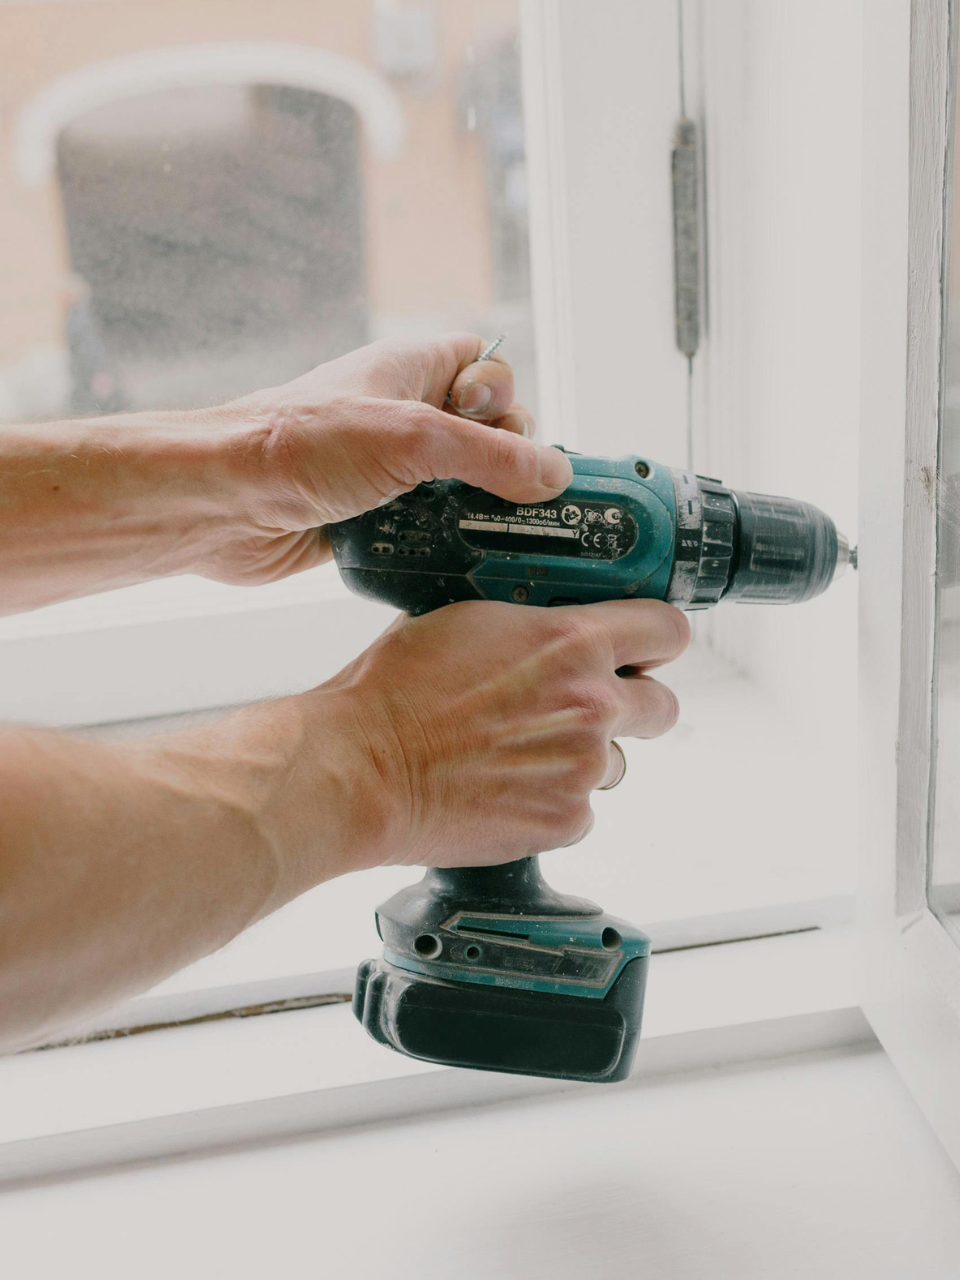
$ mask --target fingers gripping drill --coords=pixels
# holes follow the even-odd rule
[[[609,459],[570,454],[574,481],[558,499],[520,506],[451,479],[425,483],[381,508],[332,527],[331,542],[340,573],[351,589],[417,615],[456,601],[486,599],[545,607],[641,597],[665,600],[685,610],[707,609],[725,599],[746,603],[795,604],[820,595],[855,556],[826,514],[805,502],[733,490],[716,481],[636,456]],[[646,934],[582,899],[559,894],[545,884],[535,857],[499,867],[428,870],[420,882],[397,893],[376,912],[384,955],[359,966],[354,1012],[374,1038],[410,1056],[451,1065],[596,1082],[618,1081],[629,1074],[639,1038],[650,943]]]

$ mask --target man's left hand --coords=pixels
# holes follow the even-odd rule
[[[573,476],[563,452],[533,444],[534,419],[515,399],[511,366],[497,357],[477,362],[485,342],[474,334],[452,334],[430,342],[382,341],[326,364],[282,387],[259,392],[224,406],[214,415],[229,434],[239,482],[238,497],[223,539],[211,548],[196,571],[229,582],[267,582],[323,562],[330,554],[325,526],[371,509],[429,479],[457,478],[517,502],[546,501],[564,490]]]

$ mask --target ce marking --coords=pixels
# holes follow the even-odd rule
[[[581,542],[584,547],[599,550],[605,548],[614,551],[619,549],[620,538],[618,534],[605,531],[592,531],[586,528],[581,535]]]

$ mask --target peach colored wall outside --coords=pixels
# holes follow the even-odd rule
[[[53,79],[88,63],[144,50],[199,43],[263,39],[311,44],[356,59],[376,70],[370,4],[359,0],[47,0],[0,6],[0,367],[34,346],[59,342],[62,320],[59,285],[67,266],[56,181],[39,188],[26,187],[13,169],[12,132],[20,108]],[[490,301],[492,279],[480,139],[459,130],[456,112],[456,78],[466,43],[516,26],[517,0],[447,0],[439,6],[440,40],[439,84],[428,95],[396,78],[387,80],[401,102],[408,131],[402,154],[393,161],[373,156],[367,146],[364,156],[369,283],[372,308],[380,312],[439,311],[453,303]]]

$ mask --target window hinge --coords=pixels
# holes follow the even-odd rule
[[[677,347],[690,359],[697,353],[700,339],[700,252],[699,143],[697,124],[687,116],[681,116],[677,128],[672,156],[672,181],[675,281],[675,329]]]

